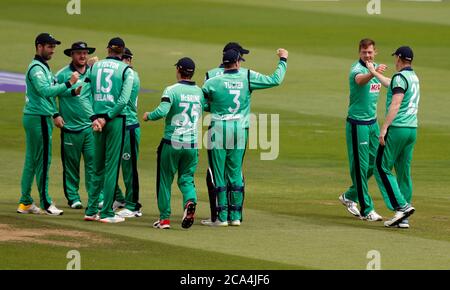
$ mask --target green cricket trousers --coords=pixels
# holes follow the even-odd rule
[[[209,170],[211,177],[211,186],[214,193],[215,197],[210,195],[210,203],[217,199],[217,205],[216,207],[218,219],[222,222],[229,220],[242,220],[242,210],[244,198],[244,182],[242,168],[248,137],[248,129],[242,128],[240,122],[228,121],[211,122],[210,131],[210,143],[208,146],[208,156]],[[212,219],[214,219],[214,214],[212,208]]]
[[[414,148],[417,136],[417,128],[409,127],[398,127],[390,126],[385,137],[385,146],[379,146],[376,161],[376,167],[375,176],[380,190],[387,207],[391,210],[397,210],[411,203],[412,197],[412,193],[411,162]],[[396,176],[391,172],[395,167]]]
[[[157,179],[156,183],[157,201],[160,214],[160,220],[169,219],[171,212],[171,188],[174,177],[178,170],[178,176],[177,183],[183,197],[183,208],[189,200],[197,204],[197,196],[194,181],[194,175],[198,162],[198,150],[196,144],[183,144],[171,142],[170,140],[162,139],[157,151]]]
[[[86,215],[92,216],[98,212],[98,206],[100,193],[103,191],[103,206],[101,210],[100,217],[101,218],[113,217],[115,214],[112,208],[117,185],[123,148],[124,146],[125,124],[125,116],[118,116],[107,122],[102,131],[103,132],[94,132],[95,149],[94,168],[95,172],[93,180],[94,189],[92,195],[89,196],[88,206],[86,209]]]
[[[88,127],[79,131],[73,131],[63,128],[61,131],[61,157],[63,169],[63,183],[64,193],[69,205],[69,206],[78,201],[81,201],[79,192],[80,176],[80,165],[81,157],[83,154],[85,174],[85,186],[89,196],[93,194],[93,178],[95,174],[94,167],[94,160],[95,152],[93,131],[91,127]]]
[[[379,143],[378,137],[379,135],[379,127],[376,119],[369,121],[360,121],[347,118],[346,127],[346,136],[348,157],[352,184],[344,195],[346,199],[359,203],[361,215],[366,216],[374,209],[373,201],[369,193],[368,181],[373,174],[374,167],[377,150]]]
[[[51,205],[52,201],[48,191],[48,176],[51,163],[52,153],[52,136],[53,122],[51,116],[33,115],[23,114],[23,124],[26,136],[26,153],[21,182],[21,194],[20,203],[27,205],[33,204],[33,199],[31,195],[32,184],[35,176],[40,199],[40,206],[42,209],[46,209]]]
[[[137,162],[139,155],[140,133],[140,128],[139,124],[134,124],[126,127],[124,146],[121,163],[123,180],[125,187],[125,198],[119,186],[117,187],[115,199],[120,202],[125,202],[125,207],[131,211],[138,211],[142,207],[139,201],[139,182]]]

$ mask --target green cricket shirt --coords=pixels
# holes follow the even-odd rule
[[[134,72],[129,66],[116,57],[107,57],[106,59],[96,62],[92,67],[89,76],[90,86],[93,99],[93,108],[94,114],[110,119],[125,114],[124,110],[129,101],[133,86],[134,78]]]
[[[209,103],[212,116],[212,121],[225,121],[232,120],[237,121],[241,124],[241,128],[248,128],[251,108],[251,95],[253,90],[269,88],[281,84],[284,78],[287,68],[287,59],[281,58],[275,71],[270,77],[248,69],[242,68],[238,70],[228,70],[209,79],[205,83],[202,89]]]
[[[162,96],[160,105],[148,115],[148,120],[156,120],[165,117],[164,139],[171,141],[188,144],[196,144],[198,139],[198,129],[197,125],[202,113],[204,106],[207,104],[202,91],[194,82],[188,81],[179,81],[179,82],[165,89]]]
[[[126,107],[125,108],[124,112],[126,116],[126,126],[134,125],[139,123],[138,118],[138,114],[137,110],[138,104],[138,98],[140,87],[140,79],[137,72],[133,70],[134,72],[134,77],[130,99]]]
[[[374,77],[365,85],[357,85],[355,78],[358,74],[365,74],[370,73],[362,59],[352,64],[349,75],[350,99],[348,110],[348,117],[354,120],[363,121],[368,121],[376,119],[377,115],[377,104],[379,95],[381,88],[381,84],[379,80]]]
[[[25,76],[26,88],[25,105],[23,110],[23,114],[36,115],[52,116],[57,113],[55,98],[58,95],[68,90],[71,86],[69,82],[58,84],[46,61],[40,56],[36,55],[32,62],[29,65]]]
[[[84,74],[81,74],[77,83],[73,85],[71,90],[68,90],[58,95],[59,99],[59,112],[65,122],[64,128],[73,131],[81,131],[91,126],[91,122],[89,118],[93,115],[92,105],[92,101],[91,97],[85,94],[83,95],[76,96],[74,91],[78,87],[83,84],[86,77],[89,71],[88,65]],[[63,83],[69,80],[73,72],[77,71],[74,65],[71,63],[56,73],[57,83]]]
[[[397,93],[404,93],[404,97],[397,114],[391,125],[391,126],[402,127],[418,127],[418,121],[417,116],[420,97],[420,91],[419,80],[413,69],[410,66],[402,70],[393,76],[388,90],[386,104],[386,114],[388,113],[392,100],[392,96]]]

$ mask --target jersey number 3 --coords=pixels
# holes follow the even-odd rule
[[[234,114],[238,112],[240,107],[240,103],[239,99],[241,92],[240,90],[230,90],[229,93],[234,96],[233,102],[237,105],[236,106],[235,108],[229,107],[228,110],[230,113]]]

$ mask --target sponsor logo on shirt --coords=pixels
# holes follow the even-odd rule
[[[370,93],[373,93],[380,92],[381,88],[381,84],[371,84],[370,89]]]

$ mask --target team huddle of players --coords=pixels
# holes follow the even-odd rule
[[[117,223],[129,218],[142,216],[139,200],[139,180],[137,162],[139,156],[140,130],[137,112],[140,83],[138,73],[132,68],[133,54],[122,39],[117,37],[108,42],[106,59],[88,58],[95,50],[84,42],[77,42],[63,52],[73,60],[54,76],[47,63],[59,42],[47,33],[41,33],[35,40],[36,56],[29,66],[26,75],[27,88],[23,119],[26,136],[26,154],[22,180],[22,193],[17,212],[56,215],[64,213],[53,204],[48,192],[48,174],[51,160],[53,124],[61,130],[61,156],[63,167],[63,187],[69,206],[75,209],[83,208],[79,195],[80,173],[80,159],[83,154],[86,175],[85,181],[88,198],[84,220]],[[184,211],[181,226],[188,229],[193,224],[197,202],[197,195],[194,178],[198,162],[198,121],[206,110],[211,116],[207,148],[208,155],[207,184],[212,217],[201,224],[212,226],[241,226],[245,187],[242,165],[248,138],[251,101],[251,95],[254,90],[270,88],[281,84],[286,73],[288,52],[284,49],[277,49],[278,64],[272,75],[264,75],[242,67],[243,56],[250,52],[237,43],[231,41],[223,49],[222,64],[206,73],[206,79],[201,89],[192,80],[195,70],[195,61],[185,56],[175,63],[177,82],[164,90],[159,106],[142,117],[145,122],[165,118],[164,135],[157,151],[156,195],[160,217],[152,226],[162,229],[170,228],[171,201],[171,187],[176,173],[178,187],[182,193]],[[418,105],[420,97],[419,81],[411,66],[413,55],[412,49],[404,45],[394,52],[397,73],[391,79],[383,76],[386,66],[373,63],[376,52],[374,40],[362,39],[359,45],[360,59],[353,64],[349,77],[350,99],[346,130],[347,144],[352,185],[339,199],[351,214],[367,221],[380,221],[384,219],[375,211],[366,181],[374,174],[388,209],[395,211],[394,217],[384,223],[387,227],[409,228],[409,217],[416,209],[411,205],[412,189],[410,166],[416,139]],[[382,85],[388,88],[385,121],[380,131],[376,117],[378,96]],[[31,188],[35,176],[40,196],[40,208],[35,205],[31,196]],[[125,194],[118,186],[120,167],[123,175]],[[395,166],[396,176],[391,172]]]
[[[26,155],[22,181],[22,194],[17,212],[56,215],[64,213],[53,204],[48,191],[48,174],[51,161],[51,136],[53,125],[61,129],[61,156],[63,167],[63,188],[70,208],[79,209],[83,208],[78,190],[80,182],[80,160],[83,155],[86,176],[85,181],[88,198],[84,220],[111,223],[123,222],[127,218],[142,216],[139,200],[139,180],[137,166],[140,138],[140,126],[137,114],[137,108],[140,83],[138,75],[132,66],[133,54],[122,39],[117,37],[109,40],[106,59],[88,58],[95,50],[84,42],[77,42],[63,52],[73,60],[54,76],[47,63],[60,42],[47,33],[41,33],[35,40],[36,56],[29,66],[26,75],[27,90],[23,121],[26,134]],[[177,172],[177,184],[183,196],[184,211],[181,226],[188,229],[194,222],[197,199],[194,177],[198,163],[197,124],[204,110],[212,114],[208,134],[208,159],[207,182],[211,208],[211,219],[203,220],[201,224],[213,226],[240,226],[242,219],[242,209],[245,189],[242,167],[248,135],[251,93],[255,90],[273,87],[282,83],[287,67],[288,52],[284,49],[277,49],[279,62],[274,73],[268,76],[240,67],[244,55],[250,52],[237,43],[231,42],[224,47],[221,66],[207,72],[204,85],[201,89],[192,80],[195,70],[195,62],[186,56],[175,63],[177,82],[164,90],[159,106],[143,116],[144,121],[152,121],[165,118],[165,128],[163,137],[157,151],[156,193],[160,217],[152,226],[162,229],[170,228],[171,200],[171,185]],[[31,187],[35,176],[40,196],[40,208],[35,205],[31,196]],[[117,186],[121,167],[125,186],[125,193]]]

